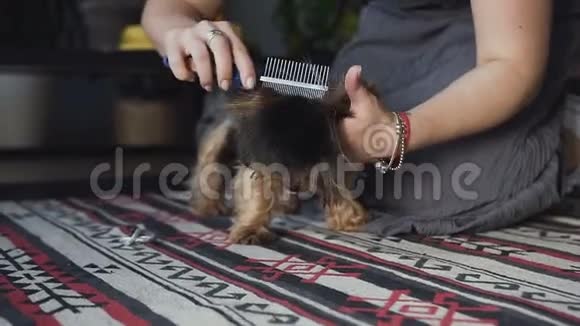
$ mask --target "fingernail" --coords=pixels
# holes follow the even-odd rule
[[[254,78],[252,77],[246,79],[246,87],[249,89],[253,89],[255,87],[255,83],[256,83]]]
[[[211,92],[212,90],[212,86],[210,85],[203,85],[203,87],[207,92]]]
[[[221,81],[220,86],[224,91],[225,91],[229,90],[231,82],[230,80],[225,79]]]

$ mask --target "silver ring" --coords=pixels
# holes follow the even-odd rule
[[[207,45],[208,43],[208,47],[209,46],[211,42],[215,37],[219,36],[223,36],[224,34],[223,32],[217,29],[214,29],[208,32]]]

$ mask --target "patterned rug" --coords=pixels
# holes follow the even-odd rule
[[[517,227],[483,234],[446,237],[409,237],[380,239],[364,234],[342,234],[329,231],[309,218],[289,217],[273,222],[280,239],[265,247],[230,245],[225,242],[229,220],[225,218],[199,219],[189,213],[186,204],[150,194],[137,201],[127,197],[111,201],[88,199],[0,202],[0,325],[234,325],[580,325],[580,219],[568,216],[544,216]],[[128,245],[120,240],[131,234],[138,223],[155,232],[156,238],[149,243]]]

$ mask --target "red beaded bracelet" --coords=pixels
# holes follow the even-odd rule
[[[400,116],[403,121],[404,127],[405,125],[404,131],[405,129],[405,138],[404,136],[406,148],[408,148],[410,142],[411,136],[411,128],[409,116],[406,112],[402,112],[398,114],[400,115]]]

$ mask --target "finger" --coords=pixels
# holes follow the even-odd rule
[[[213,78],[211,58],[206,43],[199,39],[195,33],[191,33],[186,36],[184,42],[186,46],[187,51],[191,57],[191,65],[195,67],[201,86],[208,91],[211,91],[213,82]]]
[[[188,66],[193,76],[192,77],[190,80],[190,81],[195,82],[196,78],[197,75],[196,70],[195,64],[191,57],[188,55],[186,59],[187,63]]]
[[[239,71],[242,82],[246,89],[251,89],[255,87],[256,83],[256,74],[254,64],[250,57],[249,52],[244,44],[229,23],[225,22],[220,22],[215,24],[226,34],[229,39],[233,55],[235,65]]]
[[[362,67],[357,65],[350,68],[347,73],[345,79],[345,89],[348,96],[352,103],[360,101],[368,98],[368,93],[363,84],[361,75],[362,73]]]
[[[176,78],[183,81],[192,81],[194,77],[194,72],[190,69],[186,63],[186,55],[182,49],[179,42],[177,38],[178,37],[176,33],[170,33],[167,37],[165,44],[165,49],[168,63],[169,67]]]
[[[212,30],[222,31],[211,23],[207,23],[200,26],[197,30],[199,37],[205,40],[209,48],[213,54],[215,65],[217,80],[220,87],[225,90],[228,90],[231,84],[233,67],[232,60],[232,52],[227,34],[214,36],[209,39],[210,35],[209,35]]]

